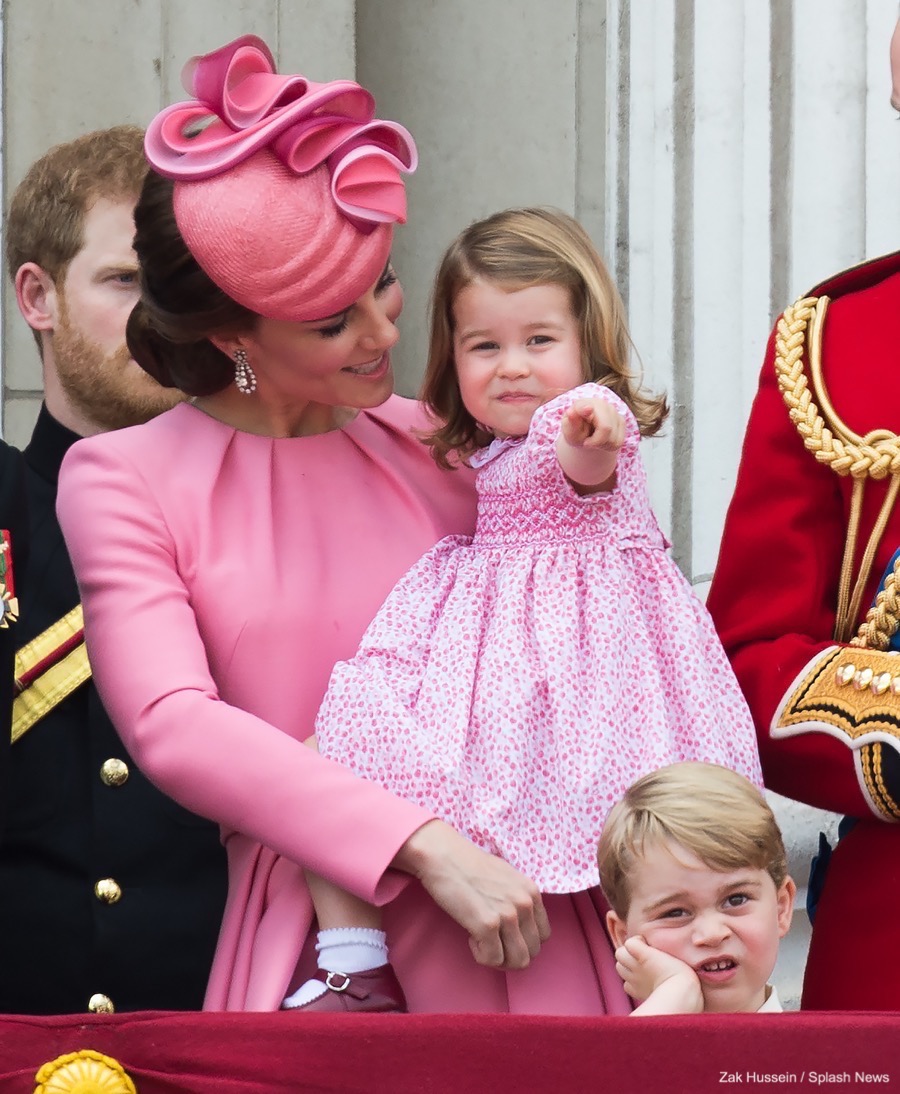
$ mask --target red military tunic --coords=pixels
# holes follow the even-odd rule
[[[766,785],[783,795],[860,819],[832,856],[818,910],[804,984],[803,1006],[815,1009],[900,1009],[900,931],[895,922],[900,904],[900,665],[897,655],[852,647],[834,638],[843,556],[851,521],[853,481],[865,482],[852,566],[852,587],[892,480],[900,478],[900,252],[846,271],[811,291],[810,298],[831,298],[821,324],[821,356],[816,349],[815,331],[801,321],[816,303],[807,301],[785,314],[772,336],[747,431],[738,478],[708,605],[755,718]],[[900,542],[900,506],[891,508],[858,604],[841,639],[852,638],[873,599],[880,578]],[[821,382],[816,385],[816,363],[821,362]]]

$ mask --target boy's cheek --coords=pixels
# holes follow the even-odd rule
[[[681,940],[672,931],[661,929],[651,929],[642,932],[647,943],[662,952],[684,961],[684,946]]]

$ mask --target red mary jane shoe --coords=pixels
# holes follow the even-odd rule
[[[406,1013],[407,1009],[404,993],[391,965],[386,964],[371,970],[348,975],[343,973],[318,969],[312,978],[322,981],[327,989],[324,994],[307,1003],[289,1009],[323,1013],[355,1012],[360,1013]]]

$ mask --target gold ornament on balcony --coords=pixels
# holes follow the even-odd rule
[[[34,1094],[137,1094],[137,1089],[125,1070],[116,1060],[93,1050],[82,1050],[78,1052],[63,1055],[43,1065],[35,1076],[36,1084]]]

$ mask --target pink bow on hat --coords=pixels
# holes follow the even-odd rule
[[[292,172],[301,176],[326,163],[330,175],[332,198],[341,212],[363,232],[380,223],[406,222],[406,196],[400,173],[415,171],[418,153],[410,133],[398,123],[374,119],[374,101],[369,92],[350,79],[319,84],[299,75],[277,75],[271,51],[260,38],[247,34],[210,53],[189,59],[181,75],[185,88],[196,99],[169,106],[154,118],[146,132],[145,149],[149,162],[162,175],[183,182],[204,180],[225,172],[265,147]]]

